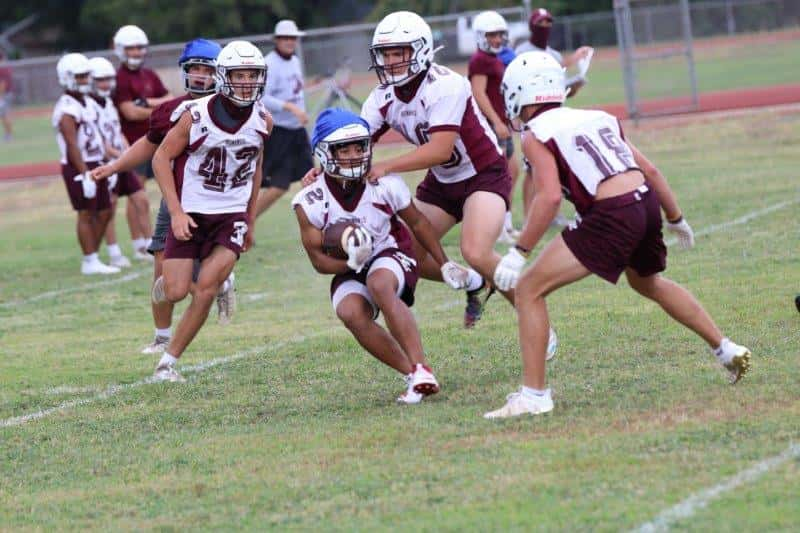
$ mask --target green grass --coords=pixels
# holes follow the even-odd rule
[[[698,45],[695,52],[698,87],[701,92],[749,88],[779,84],[800,83],[800,69],[796,68],[796,58],[800,56],[800,41],[777,41],[773,43],[755,43],[744,41],[733,46],[703,46],[703,40],[697,40]],[[15,120],[15,138],[12,143],[0,144],[0,165],[58,160],[59,155],[49,117],[26,117]],[[680,58],[646,61],[639,64],[640,99],[681,97],[689,95],[689,80],[686,62]],[[625,103],[625,97],[622,73],[619,61],[615,59],[596,58],[593,62],[589,75],[589,84],[569,103],[576,107],[590,107],[598,105]],[[374,87],[376,78],[368,76],[352,86],[350,92],[362,102]],[[327,91],[323,90],[308,95],[307,109],[314,110]],[[466,65],[455,65],[462,72]]]
[[[443,384],[443,393],[418,407],[404,408],[392,404],[403,385],[396,376],[365,353],[335,319],[328,300],[328,278],[314,273],[301,248],[287,197],[257,222],[257,247],[237,265],[240,308],[229,327],[216,325],[213,315],[182,359],[184,367],[237,353],[242,357],[189,376],[189,384],[135,386],[29,423],[0,430],[0,529],[137,529],[512,530],[615,531],[635,527],[689,496],[783,450],[800,436],[798,315],[791,300],[798,289],[796,205],[698,239],[696,250],[671,252],[668,275],[691,289],[732,337],[754,349],[753,370],[739,386],[730,387],[702,342],[621,283],[618,288],[593,278],[555,292],[547,301],[562,344],[548,371],[557,406],[551,415],[490,424],[479,415],[500,405],[519,382],[520,364],[513,312],[501,299],[493,299],[475,331],[460,329],[462,296],[434,283],[420,282],[415,309],[427,353]],[[135,384],[151,373],[156,359],[137,352],[151,337],[147,267],[134,266],[143,276],[127,282],[30,300],[40,294],[93,283],[78,274],[79,253],[62,183],[2,185],[0,229],[0,420],[94,395],[113,384]],[[800,144],[800,115],[763,114],[671,129],[632,129],[627,134],[664,170],[676,190],[688,220],[698,230],[798,196],[796,158]],[[800,522],[796,460],[720,498],[677,526],[681,529],[722,531],[792,529]],[[457,230],[444,239],[450,254],[457,258]],[[753,138],[754,124],[772,124]]]

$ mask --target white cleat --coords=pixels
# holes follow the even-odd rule
[[[121,268],[119,269],[127,268],[131,267],[131,263],[129,259],[123,255],[118,256],[110,257],[109,264],[114,267]]]
[[[735,384],[750,370],[750,361],[751,353],[749,349],[733,342],[726,338],[724,338],[721,343],[719,348],[713,351],[719,363],[728,371],[730,384]]]
[[[164,286],[164,281],[163,276],[159,276],[155,281],[152,288],[151,293],[151,299],[153,303],[157,304],[162,303],[166,301]]]
[[[410,384],[410,388],[413,392],[426,396],[435,394],[439,392],[440,387],[431,369],[421,364],[416,364],[414,372],[411,375]]]
[[[148,262],[154,262],[154,256],[150,254],[144,249],[136,249],[133,254],[133,258],[137,260]]]
[[[401,394],[396,400],[397,403],[403,405],[413,405],[421,403],[424,395],[414,391],[413,386],[413,373],[402,377],[407,385],[406,391]]]
[[[163,353],[166,349],[170,341],[170,337],[156,336],[151,344],[144,347],[141,351],[142,354],[158,354]]]
[[[92,262],[82,262],[81,267],[81,273],[84,275],[94,275],[98,274],[105,275],[120,273],[120,269],[114,266],[110,266],[98,261]]]
[[[229,323],[236,309],[236,300],[234,276],[233,271],[224,283],[216,298],[218,314],[218,320],[219,324],[225,325]]]
[[[186,381],[174,367],[170,365],[165,365],[161,366],[158,366],[155,371],[153,377],[153,382],[166,382],[181,383]]]
[[[549,361],[555,357],[558,347],[558,338],[556,333],[554,329],[550,328],[549,333],[548,345],[547,346],[546,361]]]
[[[506,404],[499,409],[483,414],[484,418],[489,419],[507,418],[518,416],[525,414],[542,414],[552,411],[554,406],[551,395],[550,389],[547,389],[545,395],[532,397],[525,396],[520,388],[520,391],[508,395]]]

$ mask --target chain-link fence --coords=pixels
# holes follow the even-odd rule
[[[703,2],[693,2],[690,6],[694,35],[703,37],[748,32],[773,30],[800,25],[800,2],[796,0],[714,0]],[[347,59],[354,72],[367,72],[369,65],[368,48],[375,25],[370,23],[309,30],[302,40],[301,54],[308,77],[330,74]],[[613,11],[580,15],[557,17],[550,39],[550,45],[557,49],[570,50],[585,44],[600,47],[617,45]],[[14,74],[15,95],[19,104],[53,102],[61,91],[56,81],[55,68],[58,55],[9,62]],[[634,28],[634,40],[639,45],[674,40],[681,37],[675,33],[675,24],[665,24],[673,16],[669,10],[656,4],[639,8],[633,6]],[[473,12],[446,15],[426,18],[432,28],[436,44],[445,46],[437,55],[437,60],[444,64],[464,61],[469,57],[459,47],[459,27],[463,31],[464,24],[459,25],[459,19],[467,19]],[[150,46],[146,65],[157,70],[167,85],[178,91],[179,85],[179,74],[176,63],[182,49],[182,42]],[[526,26],[526,14],[522,7],[499,9],[511,25]],[[236,37],[249,40],[264,50],[272,47],[272,34]],[[116,60],[108,50],[87,53],[88,56],[101,55]],[[223,44],[235,38],[219,40]]]

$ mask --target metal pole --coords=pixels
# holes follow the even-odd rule
[[[736,26],[735,19],[733,11],[733,6],[731,0],[726,0],[725,5],[727,26],[727,30],[729,35],[733,35],[736,31]]]
[[[680,4],[681,6],[684,38],[685,42],[685,53],[687,58],[692,100],[692,105],[696,110],[699,106],[699,100],[696,75],[693,53],[693,41],[691,21],[690,9],[688,0],[681,0]]]
[[[635,120],[638,118],[639,114],[637,98],[636,75],[633,55],[634,41],[629,0],[614,0],[614,13],[616,25],[618,44],[622,61],[626,100],[629,116]]]

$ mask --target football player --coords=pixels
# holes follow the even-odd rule
[[[77,212],[77,233],[80,246],[84,255],[80,272],[85,275],[119,273],[119,268],[101,263],[97,253],[101,239],[111,216],[110,194],[107,186],[97,187],[89,171],[98,165],[104,154],[103,141],[97,126],[98,114],[97,108],[89,102],[91,66],[88,59],[81,54],[74,53],[63,56],[56,66],[59,83],[64,89],[53,110],[52,121],[61,155],[62,176],[72,205]]]
[[[437,393],[440,386],[426,362],[418,328],[409,306],[413,305],[415,286],[419,273],[409,229],[440,268],[441,275],[452,286],[459,286],[466,276],[466,269],[448,260],[429,221],[412,203],[410,191],[398,175],[384,175],[376,185],[365,181],[371,165],[371,144],[368,123],[353,113],[342,109],[330,108],[321,113],[314,129],[312,143],[322,171],[321,178],[297,193],[292,202],[300,227],[302,243],[315,269],[321,274],[332,274],[331,299],[335,313],[363,347],[377,359],[401,373],[408,387],[397,399],[398,403],[418,404],[424,396]],[[348,239],[347,260],[328,256],[323,249],[323,231],[342,220],[353,220],[357,227]],[[389,332],[374,321],[382,310]]]
[[[192,299],[153,374],[156,381],[184,381],[174,366],[205,321],[215,297],[230,274],[240,254],[252,248],[256,204],[260,183],[254,176],[260,176],[263,148],[272,126],[272,119],[260,101],[267,75],[263,56],[255,46],[245,41],[232,41],[221,50],[216,63],[216,94],[183,103],[176,108],[171,117],[174,124],[153,155],[153,168],[171,217],[171,226],[167,236],[162,275],[154,284],[151,297],[155,303],[180,301],[188,295],[192,286],[194,259],[200,259],[201,267],[192,291]]]
[[[473,26],[477,43],[477,50],[470,59],[468,67],[468,76],[476,103],[489,122],[505,155],[511,180],[511,190],[513,192],[519,168],[517,160],[514,156],[514,142],[509,121],[506,119],[500,87],[506,63],[500,57],[502,52],[514,54],[506,45],[508,41],[508,27],[505,19],[495,11],[484,11],[474,17]],[[518,233],[513,227],[510,205],[513,193],[509,197],[509,209],[506,211],[504,225],[500,235],[499,242],[510,244],[514,242]]]
[[[503,408],[484,414],[488,419],[549,412],[554,407],[545,382],[545,358],[549,322],[545,297],[561,287],[593,274],[615,284],[623,272],[633,290],[659,304],[671,317],[696,333],[708,344],[720,364],[729,372],[733,384],[749,370],[750,351],[725,337],[709,315],[689,291],[659,274],[665,270],[667,252],[662,236],[662,208],[668,221],[667,228],[675,233],[683,247],[693,246],[694,236],[666,179],[652,163],[626,139],[617,118],[601,111],[571,109],[564,106],[566,87],[563,67],[545,52],[527,52],[517,57],[509,66],[503,78],[504,101],[508,118],[520,118],[530,132],[523,140],[523,151],[536,168],[536,192],[521,236],[496,267],[493,280],[500,289],[516,288],[519,329],[523,363],[523,387],[510,396]],[[562,190],[577,209],[579,218],[546,246],[532,266],[520,276],[528,255],[541,239],[558,210],[562,199]]]
[[[128,196],[126,212],[132,243],[142,239],[149,240],[152,233],[149,216],[149,201],[138,176],[133,172],[123,172],[116,175],[116,179],[109,182],[111,189],[111,217],[105,233],[105,237],[111,265],[123,268],[130,266],[130,262],[123,254],[117,242],[114,222],[118,196]],[[118,113],[110,97],[115,85],[115,71],[111,62],[102,57],[90,58],[92,87],[91,98],[98,106],[99,129],[104,141],[106,160],[118,158],[128,145],[127,141],[122,134]]]
[[[203,97],[215,92],[216,59],[222,48],[216,43],[205,39],[195,39],[186,43],[178,62],[181,70],[185,94],[163,104],[154,110],[150,118],[150,128],[147,134],[135,142],[117,159],[94,170],[92,175],[96,179],[105,179],[113,174],[131,170],[150,160],[171,126],[170,117],[177,106],[186,101]],[[143,348],[142,354],[162,353],[171,339],[173,303],[167,302],[152,303],[155,332],[153,342]],[[170,216],[165,203],[162,199],[157,216],[154,233],[147,250],[154,258],[154,281],[162,275],[163,255],[167,233],[170,226]],[[225,284],[217,297],[218,315],[221,323],[228,323],[235,309],[235,294],[233,272]]]

